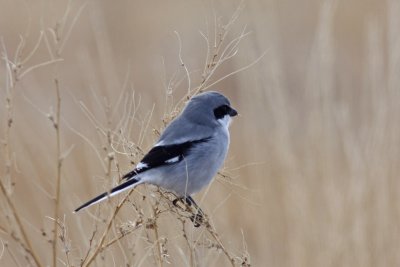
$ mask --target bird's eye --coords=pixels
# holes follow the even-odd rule
[[[215,117],[217,120],[222,118],[229,113],[230,107],[226,105],[223,105],[219,106],[220,107],[214,109],[214,113]]]

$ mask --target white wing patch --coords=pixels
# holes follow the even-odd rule
[[[169,159],[164,162],[168,163],[174,163],[179,161],[179,156],[176,156],[176,157]]]
[[[164,143],[164,141],[162,140],[160,141],[153,146],[162,146]]]
[[[139,170],[143,169],[144,168],[148,168],[148,165],[145,163],[141,162],[137,164],[136,169]]]

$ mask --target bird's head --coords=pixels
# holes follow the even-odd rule
[[[231,107],[230,101],[222,94],[214,91],[209,91],[197,95],[191,98],[186,107],[184,111],[185,115],[191,120],[201,124],[205,124],[216,125],[220,124],[223,126],[228,127],[231,121],[231,117],[238,115],[237,111]]]

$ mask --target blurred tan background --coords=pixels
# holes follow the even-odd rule
[[[238,54],[222,66],[213,77],[214,81],[255,61],[266,52],[256,64],[218,83],[212,89],[225,93],[241,114],[231,126],[231,147],[225,170],[235,179],[231,183],[215,181],[200,204],[212,217],[213,222],[226,247],[238,255],[247,250],[253,266],[400,266],[400,182],[399,178],[400,134],[400,2],[395,0],[313,1],[243,1],[244,6],[228,35],[228,42],[238,36],[244,28],[251,33],[240,42]],[[60,55],[63,61],[32,70],[18,82],[13,90],[13,125],[11,132],[13,198],[43,263],[51,265],[50,246],[42,232],[51,235],[52,223],[46,216],[53,216],[54,203],[50,200],[55,190],[56,156],[55,132],[46,115],[55,110],[56,102],[54,78],[58,76],[62,100],[61,144],[63,152],[74,146],[63,163],[60,215],[66,219],[72,248],[72,265],[78,265],[93,230],[93,219],[87,214],[71,214],[73,209],[111,184],[104,175],[104,140],[83,110],[80,100],[103,126],[116,127],[119,119],[124,113],[124,101],[119,102],[120,96],[127,97],[125,93],[135,91],[135,102],[140,98],[140,109],[128,138],[147,150],[158,137],[151,130],[163,127],[161,119],[168,108],[165,91],[169,81],[175,82],[174,101],[186,94],[187,83],[180,63],[178,33],[181,40],[183,61],[191,73],[193,87],[199,84],[208,46],[199,32],[213,34],[215,17],[226,24],[241,2],[235,1],[88,1],[74,25]],[[0,0],[0,36],[4,45],[0,50],[11,58],[16,52],[21,36],[26,40],[23,56],[29,54],[39,38],[40,30],[52,27],[64,15],[68,1],[22,1]],[[3,60],[0,66],[0,100],[1,138],[5,139],[7,82],[5,65]],[[3,245],[9,243],[16,255],[23,254],[6,233],[1,233],[0,266],[15,266],[11,254]],[[28,67],[50,59],[43,40],[35,55],[26,63]],[[125,266],[126,260],[116,257],[97,261],[95,266]],[[70,6],[66,29],[72,24],[83,4],[73,1]],[[3,145],[0,154],[1,179],[6,180],[5,150]],[[118,155],[122,173],[130,169],[129,156]],[[154,105],[154,109],[145,137],[140,138],[142,121],[146,121]],[[4,212],[0,220],[2,227],[7,224],[8,207],[2,195],[1,207]],[[225,266],[228,262],[208,260],[199,266]],[[185,262],[171,258],[171,266],[186,266]],[[99,158],[91,146],[76,131],[90,140],[99,152]],[[104,103],[108,103],[115,112],[108,117]],[[127,212],[123,218],[134,221],[135,214]],[[174,218],[167,218],[162,223],[175,224]],[[166,230],[160,234],[170,238],[171,231]],[[174,241],[169,240],[170,251],[174,250]],[[138,260],[130,261],[131,266],[138,266]],[[146,261],[143,266],[153,265],[151,261]],[[195,198],[200,200],[204,192]]]

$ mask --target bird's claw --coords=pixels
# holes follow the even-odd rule
[[[193,213],[190,217],[190,219],[193,223],[196,228],[200,226],[203,222],[204,224],[204,216],[202,214],[198,213],[194,214]]]
[[[189,218],[193,223],[195,227],[199,227],[205,221],[205,217],[203,212],[197,205],[192,198],[177,198],[172,201],[172,204],[176,207],[185,209],[185,211],[192,212],[193,212],[193,209],[189,209],[188,207],[192,207],[193,204],[195,206],[195,210],[193,214],[191,214]],[[180,202],[186,206],[184,207],[180,206],[179,203]]]

